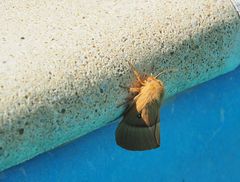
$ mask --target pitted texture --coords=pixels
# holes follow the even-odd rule
[[[178,71],[162,75],[161,80],[165,83],[166,91],[166,98],[176,93],[224,73],[236,67],[240,61],[230,61],[229,57],[233,48],[239,27],[239,18],[234,8],[229,0],[201,0],[197,1],[183,0],[152,0],[148,1],[142,0],[134,1],[124,0],[108,1],[102,0],[48,1],[44,0],[40,1],[31,0],[25,1],[10,0],[0,2],[0,21],[1,25],[0,34],[0,171],[28,159],[87,133],[106,124],[120,116],[124,108],[117,106],[124,101],[128,93],[120,85],[129,86],[134,78],[126,61],[131,61],[140,71],[155,74],[167,68],[177,68]]]

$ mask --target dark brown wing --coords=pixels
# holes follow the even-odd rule
[[[118,145],[126,149],[131,150],[147,150],[159,147],[160,145],[160,104],[156,102],[152,102],[152,103],[147,104],[139,113],[136,108],[136,103],[134,103],[129,107],[124,116],[123,120],[122,120],[117,128],[116,133],[116,141]]]

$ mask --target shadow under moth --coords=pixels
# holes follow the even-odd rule
[[[128,150],[148,150],[156,148],[160,146],[160,107],[163,99],[164,93],[164,83],[156,78],[165,71],[161,72],[156,76],[151,76],[140,74],[134,66],[130,63],[129,63],[134,74],[136,78],[132,85],[129,89],[130,95],[127,101],[127,107],[124,112],[122,121],[119,124],[116,130],[115,136],[116,138],[116,143],[120,146]]]

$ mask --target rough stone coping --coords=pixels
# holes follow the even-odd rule
[[[162,75],[161,78],[166,87],[166,98],[191,87],[234,69],[240,63],[239,42],[239,17],[230,0],[160,0],[141,0],[135,1],[123,0],[107,1],[103,0],[51,1],[46,0],[38,1],[18,1],[14,0],[0,2],[0,149],[0,171],[29,159],[43,152],[47,151],[105,125],[120,116],[124,109],[123,107],[117,108],[118,104],[123,102],[127,95],[127,91],[118,85],[129,86],[134,78],[126,61],[130,61],[142,72],[155,74],[167,68],[177,68],[178,71]]]

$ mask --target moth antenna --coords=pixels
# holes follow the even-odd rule
[[[142,80],[138,70],[133,66],[133,64],[128,61],[127,61],[131,68],[135,76],[139,82],[143,85],[144,85],[143,80]]]
[[[155,78],[158,78],[161,74],[172,71],[178,71],[178,69],[172,68],[173,69],[168,69],[164,70],[156,75]]]

